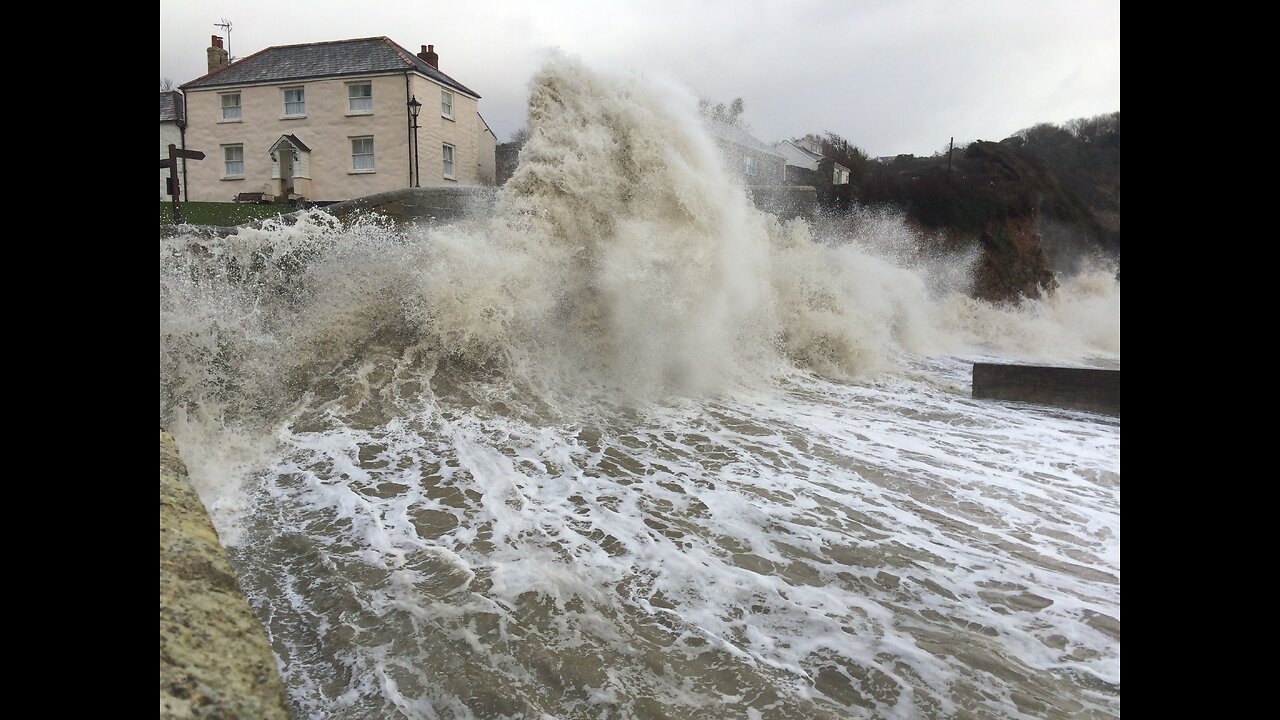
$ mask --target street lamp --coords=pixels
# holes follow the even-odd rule
[[[423,104],[416,100],[415,94],[407,104],[412,121],[411,128],[413,136],[414,156],[414,187],[420,187],[420,176],[418,164],[418,144],[417,131],[419,127],[417,120]]]

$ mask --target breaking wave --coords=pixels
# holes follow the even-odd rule
[[[691,716],[715,707],[742,717],[980,715],[1119,713],[1119,422],[1091,426],[1070,416],[1010,416],[969,401],[961,356],[1119,364],[1119,286],[1110,267],[1066,277],[1047,299],[997,306],[969,296],[975,255],[939,253],[897,213],[864,209],[839,223],[784,222],[754,207],[701,127],[692,99],[667,87],[601,75],[562,58],[534,76],[529,107],[530,137],[491,217],[401,228],[371,218],[345,224],[319,211],[218,239],[191,230],[160,241],[160,416],[179,442],[281,660],[295,707],[312,716],[532,716]],[[1007,446],[995,459],[964,455],[995,441]]]

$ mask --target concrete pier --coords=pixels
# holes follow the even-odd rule
[[[1022,401],[1120,416],[1120,370],[983,363],[975,363],[972,376],[972,397],[977,398]]]

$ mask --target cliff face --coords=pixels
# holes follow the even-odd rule
[[[160,430],[160,718],[233,718],[288,719],[286,693],[264,632],[244,598],[206,511],[187,478],[187,470],[170,435]]]
[[[974,294],[985,300],[997,302],[1020,298],[1038,298],[1057,289],[1057,283],[1041,245],[1042,235],[1036,231],[1036,223],[1033,217],[1022,215],[990,222],[979,236],[983,249],[982,260],[975,279]]]
[[[891,164],[873,166],[863,187],[848,189],[848,199],[868,204],[889,204],[903,209],[909,218],[928,229],[944,233],[951,248],[977,243],[982,247],[982,259],[973,294],[991,301],[1015,301],[1021,298],[1037,298],[1056,289],[1055,272],[1071,272],[1084,257],[1118,253],[1118,231],[1113,249],[1110,235],[1095,212],[1060,182],[1059,178],[1040,158],[1012,144],[977,141],[954,156],[948,173],[946,156],[927,158],[900,158]]]

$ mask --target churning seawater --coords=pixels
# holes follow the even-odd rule
[[[217,240],[192,233],[160,241],[161,419],[174,432],[279,659],[295,710],[307,718],[597,718],[1116,717],[1120,706],[1120,428],[1118,418],[969,398],[969,371],[975,358],[1119,365],[1119,286],[1105,269],[1068,279],[1049,300],[999,308],[965,295],[972,257],[921,255],[922,240],[893,213],[867,211],[820,228],[759,213],[725,174],[686,97],[648,83],[602,76],[560,59],[537,74],[531,87],[530,140],[492,218],[398,230],[369,221],[346,227],[323,215]]]

